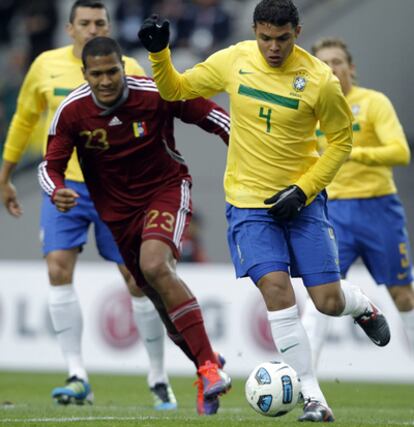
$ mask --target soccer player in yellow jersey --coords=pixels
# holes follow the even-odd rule
[[[348,158],[352,145],[352,115],[336,78],[330,68],[295,44],[301,30],[297,9],[291,0],[262,0],[255,8],[253,19],[254,41],[244,41],[215,53],[201,63],[181,74],[173,68],[168,47],[169,25],[167,21],[158,24],[158,16],[153,16],[144,21],[138,35],[150,54],[154,77],[162,97],[169,100],[188,99],[200,96],[209,97],[221,92],[228,92],[230,99],[231,133],[224,182],[227,205],[228,241],[237,276],[251,278],[263,296],[274,341],[283,359],[296,370],[300,378],[304,402],[304,412],[299,421],[332,422],[334,418],[313,372],[310,345],[298,313],[290,276],[300,276],[318,310],[332,316],[351,315],[376,345],[385,346],[390,338],[388,325],[385,318],[358,288],[340,281],[336,242],[326,211],[326,195],[324,189],[332,180],[340,167]],[[316,147],[315,127],[318,121],[328,140],[327,150],[319,157]]]
[[[407,233],[404,209],[398,197],[392,171],[393,166],[406,165],[410,162],[410,151],[401,125],[390,101],[383,93],[360,87],[354,84],[355,67],[351,55],[345,42],[337,38],[325,38],[317,42],[312,48],[313,53],[332,68],[333,72],[339,79],[343,93],[354,114],[354,144],[349,160],[342,166],[332,183],[328,186],[329,201],[328,205],[329,217],[333,223],[338,243],[341,276],[346,277],[349,269],[358,257],[362,259],[376,283],[385,285],[399,312],[412,347],[414,344],[414,293],[412,285],[412,267],[409,240]],[[323,343],[329,329],[329,318],[317,312],[309,300],[302,320],[309,335],[316,366]],[[321,146],[325,145],[325,138],[319,131]]]
[[[93,395],[90,390],[87,373],[81,355],[82,316],[78,299],[72,285],[74,270],[78,254],[87,239],[88,228],[93,222],[98,250],[103,258],[116,262],[128,285],[132,298],[133,314],[149,356],[150,364],[148,383],[154,398],[155,409],[176,409],[176,401],[168,380],[164,365],[164,328],[156,310],[148,298],[143,296],[129,273],[107,226],[100,220],[84,183],[76,155],[71,158],[65,174],[68,186],[80,194],[77,207],[69,213],[60,213],[45,194],[42,202],[41,229],[44,255],[47,263],[50,283],[49,306],[52,322],[68,368],[69,377],[66,385],[52,390],[52,397],[62,404],[92,402]],[[11,182],[11,176],[25,149],[30,135],[42,114],[46,112],[48,126],[62,100],[74,89],[84,82],[82,71],[81,52],[86,42],[94,37],[108,35],[110,28],[108,12],[102,2],[94,0],[78,0],[72,6],[67,31],[73,41],[72,45],[45,52],[37,57],[27,74],[19,95],[17,109],[12,121],[5,144],[2,167],[0,171],[0,188],[3,202],[11,215],[19,217],[22,213],[15,189]],[[135,75],[144,75],[144,71],[133,58],[124,57],[126,72]],[[47,132],[45,128],[45,146]]]

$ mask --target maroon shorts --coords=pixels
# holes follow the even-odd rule
[[[184,233],[190,222],[192,213],[191,190],[190,192],[191,184],[189,180],[181,180],[183,181],[164,187],[149,200],[147,205],[141,210],[136,212],[129,218],[123,221],[114,223],[108,223],[117,243],[126,265],[137,280],[137,272],[140,277],[139,266],[139,260],[140,248],[143,241],[151,239],[161,240],[170,246],[176,259],[179,259],[180,249],[180,243]]]

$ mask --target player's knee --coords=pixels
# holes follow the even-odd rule
[[[278,310],[290,307],[295,303],[295,298],[292,286],[288,280],[282,280],[283,278],[276,277],[275,275],[269,274],[264,276],[258,281],[257,285],[263,297],[266,304],[267,309],[270,311]]]
[[[411,285],[407,286],[396,286],[389,288],[390,293],[395,305],[398,310],[402,312],[407,311],[414,309],[414,291]]]
[[[130,280],[125,282],[127,286],[129,293],[134,297],[141,297],[146,296],[136,283],[135,280]]]
[[[71,276],[68,271],[63,268],[59,266],[55,266],[50,268],[49,269],[49,280],[52,286],[55,285],[69,284],[72,283]]]
[[[170,268],[165,260],[157,257],[144,257],[146,258],[141,258],[140,263],[140,269],[148,283],[153,284],[159,282],[162,278],[171,274]]]
[[[118,265],[118,267],[123,277],[129,291],[129,292],[132,296],[139,297],[144,295],[137,284],[133,276],[126,267],[125,265]]]
[[[52,286],[55,285],[69,284],[72,283],[73,276],[73,272],[71,268],[66,264],[56,259],[51,262],[48,262],[48,273],[50,282]]]
[[[340,295],[335,294],[326,295],[321,297],[314,301],[316,309],[324,314],[332,316],[339,316],[343,311],[345,307],[345,303],[343,299]]]
[[[49,278],[51,285],[58,285],[71,284],[73,280],[73,274],[76,262],[78,250],[79,249],[75,248],[70,250],[58,250],[50,252],[46,256],[46,260],[48,268],[48,272]]]

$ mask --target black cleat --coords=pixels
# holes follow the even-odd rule
[[[386,318],[374,304],[370,302],[371,310],[367,309],[363,314],[355,318],[354,317],[354,322],[358,324],[363,330],[373,343],[380,347],[384,346],[388,344],[390,340],[390,330]]]
[[[306,399],[304,406],[304,411],[303,415],[298,418],[298,421],[303,422],[333,422],[335,419],[332,410],[328,407],[324,405],[320,402],[315,400]]]

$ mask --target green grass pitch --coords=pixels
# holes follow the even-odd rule
[[[284,417],[276,418],[267,418],[255,413],[248,405],[244,397],[244,379],[235,379],[230,393],[222,398],[220,411],[216,416],[204,417],[197,416],[195,410],[195,389],[192,385],[194,379],[187,377],[172,377],[171,382],[177,396],[179,407],[178,411],[160,412],[152,410],[152,402],[144,376],[91,374],[90,379],[95,395],[95,404],[91,406],[73,406],[61,407],[54,404],[50,398],[51,389],[63,383],[64,377],[63,373],[0,372],[0,426],[24,426],[39,427],[58,426],[85,427],[105,426],[109,427],[130,426],[158,426],[162,427],[203,426],[219,427],[276,425],[285,426],[302,426],[296,420],[301,413],[300,405]],[[414,426],[414,384],[398,384],[335,382],[325,382],[322,386],[336,417],[335,425],[348,427],[365,426]]]

